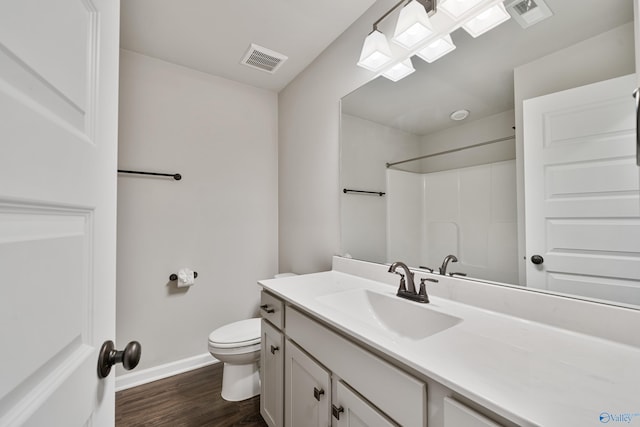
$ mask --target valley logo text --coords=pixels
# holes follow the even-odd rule
[[[628,424],[632,422],[635,417],[639,417],[640,421],[640,413],[612,413],[604,411],[600,413],[599,418],[600,422],[604,424],[611,423],[626,423]]]

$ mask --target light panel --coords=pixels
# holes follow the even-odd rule
[[[456,47],[453,43],[452,39],[450,35],[446,35],[430,44],[416,53],[419,57],[428,62],[431,63],[440,58],[446,54],[454,50]]]
[[[465,13],[482,2],[484,0],[446,0],[439,4],[438,8],[448,14],[452,19],[456,20]]]
[[[506,10],[502,3],[499,3],[493,6],[479,14],[475,17],[468,21],[462,26],[471,36],[476,37],[494,28],[509,19],[510,15]]]
[[[409,75],[415,71],[410,58],[396,64],[383,73],[382,76],[386,77],[386,78],[395,82]]]

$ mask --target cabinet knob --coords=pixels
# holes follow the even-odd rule
[[[274,354],[278,351],[279,351],[279,347],[272,345],[271,344],[270,349],[271,353]]]
[[[319,389],[315,387],[314,388],[314,396],[317,401],[320,401],[321,396],[325,394],[324,390],[323,389]]]
[[[262,305],[259,307],[267,313],[270,314],[275,312],[275,310],[267,304],[263,304],[265,305]]]
[[[340,413],[342,413],[344,412],[344,408],[342,406],[338,407],[332,404],[332,416],[338,420],[340,419]]]

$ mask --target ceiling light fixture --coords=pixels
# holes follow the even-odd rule
[[[467,118],[470,112],[468,110],[464,109],[459,109],[461,110],[457,110],[450,114],[450,119],[455,121],[459,121],[463,120]]]
[[[455,49],[450,33],[461,27],[475,38],[510,18],[501,0],[440,0],[439,6],[444,13],[434,17],[437,11],[438,0],[401,0],[373,24],[373,30],[365,39],[357,65],[396,81],[415,71],[409,58],[416,55],[428,62],[433,62]],[[399,12],[392,41],[394,46],[390,46],[385,35],[378,28],[378,24],[404,4],[404,7]]]

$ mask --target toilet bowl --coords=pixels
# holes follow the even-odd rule
[[[261,333],[260,318],[252,318],[227,324],[215,330],[209,335],[208,348],[212,356],[224,363],[223,369],[222,398],[228,401],[238,401],[250,398],[260,393],[259,367]]]

